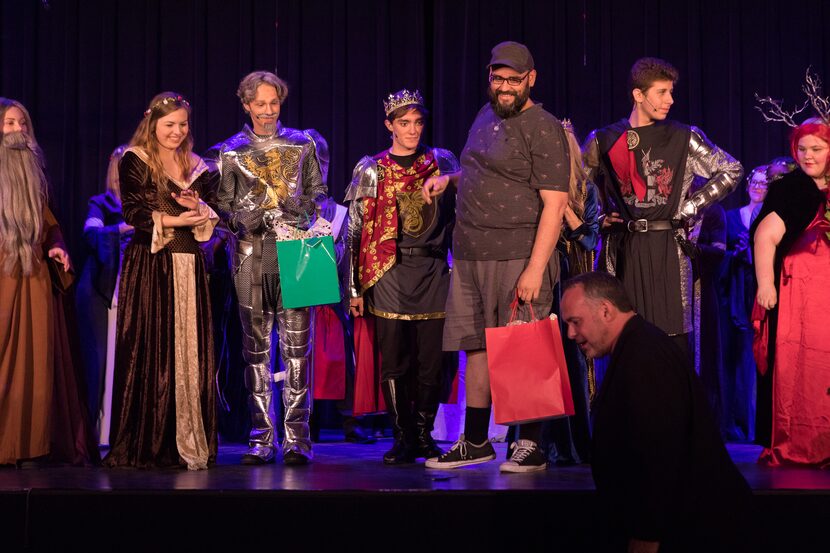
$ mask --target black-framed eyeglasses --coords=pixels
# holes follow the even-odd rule
[[[512,76],[507,78],[497,75],[490,73],[489,78],[489,82],[497,86],[500,86],[506,82],[511,86],[517,86],[521,85],[525,78],[529,76],[530,70],[524,76],[520,77]]]

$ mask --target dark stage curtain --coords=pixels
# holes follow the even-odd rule
[[[534,54],[539,75],[533,97],[556,115],[573,119],[578,135],[627,115],[630,109],[625,88],[626,74],[635,57],[654,54],[672,61],[681,72],[672,117],[700,126],[708,136],[750,167],[785,153],[786,126],[764,123],[754,108],[754,91],[801,102],[800,86],[808,64],[830,81],[830,4],[819,0],[701,0],[685,2],[586,0],[555,1],[395,0],[238,0],[2,0],[0,10],[0,95],[20,99],[31,111],[38,138],[46,153],[53,186],[52,197],[72,253],[79,258],[87,199],[102,189],[108,155],[114,147],[128,140],[153,93],[172,88],[190,98],[194,111],[192,126],[197,152],[235,133],[246,119],[234,94],[240,77],[254,69],[275,69],[292,87],[280,119],[289,126],[317,128],[330,143],[332,159],[329,183],[334,199],[341,200],[353,166],[361,156],[389,146],[389,136],[382,124],[381,98],[402,87],[420,88],[433,112],[426,140],[460,154],[472,119],[485,100],[485,68],[492,45],[507,38],[525,42]],[[743,204],[739,193],[725,202],[727,208]]]

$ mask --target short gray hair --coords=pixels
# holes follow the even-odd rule
[[[257,89],[261,84],[266,84],[272,86],[276,89],[278,98],[281,104],[286,100],[288,93],[288,84],[273,73],[266,71],[255,71],[245,76],[241,81],[237,91],[237,95],[243,104],[247,104],[254,100]]]

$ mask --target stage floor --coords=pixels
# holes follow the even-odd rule
[[[389,438],[369,446],[330,441],[314,444],[315,462],[305,467],[285,467],[280,463],[264,466],[241,466],[238,461],[246,447],[232,443],[221,446],[217,465],[206,471],[117,469],[83,467],[0,468],[0,543],[0,551],[176,551],[231,549],[258,545],[256,535],[245,530],[258,524],[281,543],[303,548],[309,538],[318,546],[335,545],[358,528],[377,540],[360,548],[364,551],[387,550],[384,544],[395,538],[402,520],[416,532],[392,549],[403,551],[429,548],[430,543],[450,537],[461,528],[482,530],[477,543],[486,549],[511,535],[512,524],[529,525],[542,532],[527,544],[542,546],[556,544],[550,551],[593,551],[596,523],[591,519],[595,505],[594,488],[589,466],[550,467],[547,471],[525,475],[499,474],[498,464],[505,456],[507,444],[496,444],[498,461],[452,471],[427,470],[421,465],[383,466],[381,456],[392,444]],[[755,463],[760,450],[758,446],[730,444],[729,452],[753,489],[764,528],[768,527],[764,551],[830,551],[823,531],[830,518],[830,471],[788,467],[774,469]]]
[[[505,458],[507,443],[496,443],[497,461],[449,471],[424,469],[423,463],[388,467],[381,462],[382,455],[391,445],[392,439],[381,439],[376,444],[362,445],[331,441],[314,444],[314,462],[306,467],[285,467],[279,456],[275,464],[262,466],[241,466],[238,460],[246,449],[244,445],[228,444],[220,446],[217,464],[206,471],[189,471],[177,469],[153,470],[58,466],[49,466],[18,469],[8,468],[0,469],[0,492],[48,489],[99,491],[128,490],[234,490],[339,491],[492,490],[594,491],[589,465],[565,466],[551,466],[547,471],[529,474],[499,474],[498,465]],[[830,494],[830,471],[793,467],[770,468],[755,462],[762,448],[753,445],[729,444],[727,449],[755,493],[796,492]],[[440,444],[446,449],[452,444]]]

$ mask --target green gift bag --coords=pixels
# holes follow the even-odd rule
[[[294,240],[276,241],[283,308],[299,308],[340,302],[340,294],[333,240],[332,236],[323,236]]]

